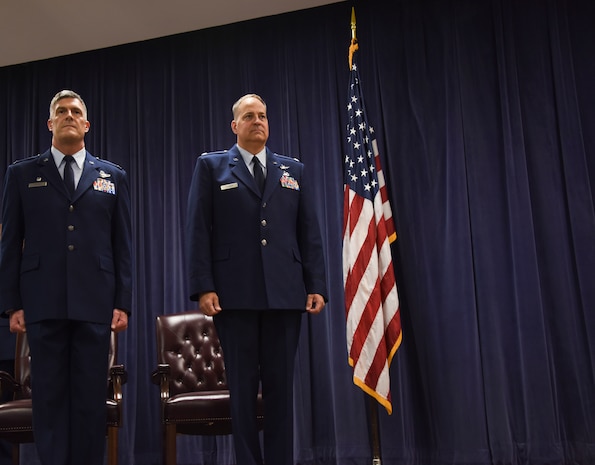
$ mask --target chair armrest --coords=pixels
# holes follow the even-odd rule
[[[112,379],[116,377],[120,378],[121,384],[125,384],[127,381],[128,374],[126,369],[125,369],[123,365],[119,364],[121,365],[113,365],[110,369],[110,379]]]
[[[119,403],[122,399],[122,385],[127,382],[127,372],[123,365],[115,365],[110,368],[110,380],[111,394],[114,400]]]
[[[169,387],[170,367],[168,364],[159,364],[156,370],[152,371],[151,377],[152,383],[160,386],[160,396],[162,403],[170,397],[169,391]]]
[[[0,371],[0,391],[5,391],[14,393],[17,392],[21,392],[22,387],[15,379],[15,378],[8,373],[4,371]]]

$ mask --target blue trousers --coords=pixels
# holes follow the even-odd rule
[[[31,355],[31,369],[33,416],[33,428],[38,455],[43,465],[102,465],[105,449],[108,354],[111,329],[109,325],[67,320],[49,320],[26,325]]]
[[[233,438],[237,465],[263,465],[263,459],[265,464],[282,465],[293,465],[293,389],[295,356],[298,344],[303,311],[293,310],[224,310],[213,318],[222,347],[226,370],[226,377],[230,392]],[[261,385],[265,411],[263,436],[264,454],[260,450],[259,434],[256,419],[256,402],[259,386]]]

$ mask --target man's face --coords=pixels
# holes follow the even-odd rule
[[[250,96],[241,102],[235,118],[231,123],[232,131],[238,136],[238,144],[245,148],[249,148],[255,144],[264,145],[268,139],[269,133],[269,128],[265,105],[259,100]]]
[[[63,143],[79,141],[83,140],[90,127],[90,123],[86,118],[85,110],[81,102],[75,98],[66,97],[57,101],[54,107],[50,118],[47,123],[50,131],[52,131],[54,138]]]

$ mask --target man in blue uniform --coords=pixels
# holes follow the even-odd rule
[[[232,106],[233,118],[231,129],[237,136],[237,143],[229,151],[204,154],[197,159],[189,197],[187,232],[190,298],[199,301],[199,308],[205,315],[212,315],[222,344],[231,399],[233,438],[238,465],[263,465],[256,419],[256,400],[260,381],[265,407],[264,438],[264,464],[293,465],[293,385],[294,363],[303,312],[320,313],[326,302],[325,264],[320,229],[303,164],[295,159],[275,154],[266,147],[269,131],[265,102],[257,94],[247,94]]]
[[[132,297],[130,201],[126,172],[117,165],[94,157],[85,150],[84,138],[90,127],[84,102],[76,92],[66,90],[58,93],[51,101],[48,128],[52,133],[52,147],[43,154],[16,162],[6,172],[2,211],[3,229],[0,250],[0,313],[10,316],[10,331],[27,333],[31,355],[31,368],[34,436],[39,458],[43,465],[102,465],[105,446],[106,414],[106,384],[110,331],[123,331],[127,326]]]

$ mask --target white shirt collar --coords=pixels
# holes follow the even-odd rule
[[[72,155],[77,166],[81,171],[82,169],[86,154],[86,150],[84,146],[81,150]],[[56,148],[57,147],[52,146],[51,151],[54,161],[58,168],[63,161],[63,160],[66,155]]]
[[[252,161],[254,156],[256,156],[260,162],[264,170],[265,177],[266,175],[266,147],[264,148],[258,153],[254,155],[236,144],[239,151],[245,163],[248,167],[251,173],[253,168]]]

